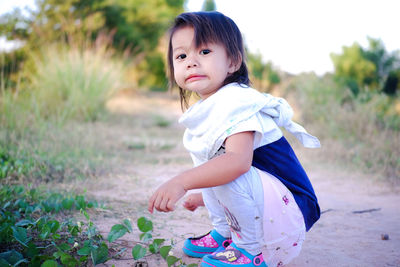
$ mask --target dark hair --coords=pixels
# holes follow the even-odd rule
[[[169,85],[171,89],[175,84],[172,51],[172,36],[177,30],[188,26],[194,28],[194,33],[195,43],[197,47],[209,43],[216,43],[224,46],[228,57],[235,63],[241,62],[240,68],[224,80],[223,85],[224,85],[234,82],[241,84],[249,85],[250,81],[248,75],[247,67],[245,62],[244,47],[241,33],[234,21],[221,13],[213,11],[211,12],[194,12],[182,13],[176,17],[173,25],[170,30],[168,54]],[[190,98],[191,92],[183,89],[179,87],[181,106],[183,109],[188,107],[188,99]]]

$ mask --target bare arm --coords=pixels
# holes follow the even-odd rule
[[[152,213],[154,208],[159,211],[164,211],[166,212],[174,210],[176,202],[185,194],[187,190],[201,188],[212,187],[225,184],[232,181],[248,171],[251,167],[253,152],[254,132],[241,132],[227,138],[225,142],[225,154],[212,159],[201,165],[186,171],[174,177],[159,187],[149,200],[148,210]]]

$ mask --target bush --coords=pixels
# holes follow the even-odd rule
[[[321,78],[314,75],[304,74],[294,78],[286,90],[286,94],[293,91],[301,108],[301,119],[308,128],[313,128],[312,132],[325,141],[334,140],[336,144],[342,144],[327,150],[337,158],[360,167],[364,170],[381,173],[387,177],[396,179],[400,178],[400,130],[400,97],[392,98],[377,92],[370,92],[354,97],[349,88],[337,86],[331,76],[327,75]]]

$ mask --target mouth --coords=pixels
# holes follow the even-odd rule
[[[186,82],[190,82],[195,81],[202,79],[206,77],[206,75],[192,74],[193,75],[189,75],[185,80]]]

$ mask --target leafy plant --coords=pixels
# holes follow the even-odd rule
[[[79,257],[80,255],[76,253],[80,243],[85,237],[89,237],[89,243],[99,243],[101,239],[90,220],[84,229],[84,223],[77,222],[73,219],[69,219],[62,221],[57,218],[56,214],[78,210],[86,214],[86,209],[93,207],[98,206],[97,202],[89,201],[82,195],[64,195],[60,193],[48,192],[36,188],[27,189],[23,186],[0,186],[0,211],[2,216],[0,220],[0,258],[1,266],[16,266],[23,263],[29,263],[33,265],[37,265],[42,263],[46,266],[57,266],[57,262],[67,266],[78,266],[83,262],[87,262],[87,257]],[[97,261],[101,261],[104,257],[96,256],[105,250],[101,246],[97,246],[93,253]]]
[[[181,259],[174,256],[170,252],[172,248],[172,245],[161,246],[165,241],[165,239],[153,239],[152,233],[153,227],[153,222],[144,217],[138,218],[137,224],[139,229],[142,233],[140,235],[140,240],[146,243],[144,246],[139,244],[135,246],[132,250],[132,254],[135,259],[139,259],[145,256],[145,253],[147,249],[153,254],[159,253],[166,261],[169,267],[174,266],[178,263],[178,266],[197,266],[197,264],[191,264],[187,265],[183,263]]]
[[[84,195],[63,194],[55,192],[47,192],[42,189],[34,188],[29,189],[21,186],[0,186],[0,211],[1,215],[0,222],[0,266],[15,266],[27,264],[31,266],[43,266],[47,267],[58,266],[81,266],[90,262],[95,265],[103,263],[122,254],[128,249],[114,242],[128,233],[133,233],[133,228],[129,219],[125,219],[119,224],[113,225],[107,237],[108,243],[98,231],[96,226],[92,221],[87,211],[91,208],[100,206],[94,201],[88,201]],[[144,217],[140,217],[137,221],[137,226],[140,232],[139,241],[131,250],[132,259],[136,261],[141,260],[152,254],[158,254],[167,261],[168,266],[194,267],[198,265],[194,264],[186,265],[181,259],[172,255],[171,250],[173,246],[173,242],[169,245],[164,245],[165,239],[153,238],[153,222]],[[78,209],[87,222],[78,221],[74,218],[59,219]],[[110,249],[111,244],[115,246],[119,246],[117,254],[111,256]]]

